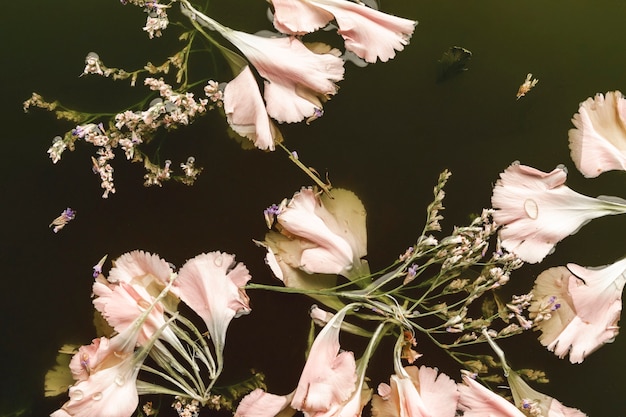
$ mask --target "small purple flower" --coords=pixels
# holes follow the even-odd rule
[[[278,205],[274,204],[271,205],[271,206],[264,210],[264,214],[268,214],[276,215],[280,214],[280,208]]]
[[[76,212],[72,209],[68,207],[62,212],[62,216],[64,216],[68,221],[74,219],[76,214]]]
[[[101,274],[102,274],[102,270],[104,263],[106,260],[108,255],[104,255],[97,264],[93,266],[93,277],[96,278]]]
[[[49,227],[54,227],[52,232],[56,233],[60,230],[70,221],[74,219],[76,215],[76,211],[68,207],[56,218],[52,221]]]
[[[281,209],[278,205],[274,204],[271,205],[271,206],[264,210],[264,218],[265,218],[268,229],[271,229],[274,223],[275,217],[280,214],[281,210]]]

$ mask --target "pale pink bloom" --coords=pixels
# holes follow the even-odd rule
[[[500,236],[502,246],[526,262],[535,263],[540,261],[552,251],[556,243],[575,232],[590,220],[607,215],[621,214],[626,212],[626,202],[613,197],[603,197],[593,198],[577,193],[565,185],[567,173],[563,167],[558,167],[548,173],[514,162],[502,173],[493,190],[492,204],[495,209],[493,217],[496,224],[501,225]]]
[[[274,273],[278,272],[276,266],[283,262],[290,266],[311,274],[340,274],[348,277],[356,275],[366,266],[361,258],[366,255],[366,212],[361,202],[355,194],[347,190],[335,189],[331,191],[332,198],[325,194],[320,195],[310,188],[302,188],[290,201],[284,201],[276,210],[277,228],[283,236],[271,231],[265,241],[270,251],[270,266],[274,265]]]
[[[334,83],[343,79],[344,71],[344,61],[333,53],[318,54],[311,51],[300,41],[293,37],[267,38],[237,31],[227,31],[222,34],[242,52],[264,79],[264,96],[266,103],[266,108],[269,115],[280,122],[297,122],[310,117],[321,111],[324,102],[337,92],[337,87]]]
[[[134,412],[138,404],[138,395],[136,385],[136,380],[141,364],[134,351],[137,339],[136,329],[131,328],[110,339],[104,337],[94,340],[91,346],[85,346],[76,353],[71,363],[73,375],[78,376],[77,383],[69,388],[69,400],[58,410],[51,414],[51,417],[130,417]],[[83,372],[76,372],[76,365],[83,368]]]
[[[372,400],[372,417],[455,417],[459,395],[455,382],[445,374],[438,374],[437,369],[421,366],[418,370],[417,366],[406,366],[404,370],[405,375],[400,374],[392,375],[390,379],[390,385],[382,384],[378,388],[379,395],[375,395]]]
[[[401,51],[408,43],[417,22],[407,19],[387,14],[366,6],[361,3],[344,0],[271,0],[274,10],[274,25],[276,29],[284,33],[295,34],[302,34],[312,32],[327,25],[334,18],[339,28],[338,32],[344,39],[346,49],[353,52],[358,56],[368,62],[373,63],[378,59],[384,62],[395,57],[395,51]]]
[[[463,413],[463,417],[527,417],[517,407],[496,393],[490,390],[473,379],[469,373],[463,371],[462,376],[463,384],[458,384],[458,389],[460,393],[459,404],[459,408]]]
[[[275,145],[281,138],[280,134],[268,115],[256,81],[249,67],[247,65],[234,79],[227,84],[224,90],[223,105],[229,125],[236,133],[251,140],[257,148],[265,150],[274,150]]]
[[[235,412],[234,417],[290,417],[295,414],[295,410],[289,406],[293,396],[293,393],[283,396],[276,395],[266,392],[261,389],[255,389],[244,397],[239,404]]]
[[[93,286],[93,293],[96,297],[93,301],[94,306],[117,332],[122,332],[134,323],[137,318],[151,305],[168,283],[173,274],[172,269],[166,261],[155,255],[141,251],[134,251],[124,254],[116,259],[107,279],[102,276],[97,276]],[[139,332],[138,343],[144,345],[166,322],[165,311],[172,312],[177,310],[178,297],[170,293],[154,306],[143,323]],[[171,344],[182,348],[180,342],[171,329],[165,327],[160,337]]]
[[[593,98],[589,98],[580,104],[578,113],[574,115],[572,121],[576,129],[569,129],[569,144],[572,159],[581,173],[586,177],[591,178],[596,177],[603,172],[614,170],[626,170],[626,100],[619,91],[607,92],[605,96],[598,94]]]
[[[265,80],[264,96],[268,114],[280,122],[296,122],[306,119],[312,120],[322,115],[322,104],[338,91],[338,87],[334,84],[344,78],[344,61],[339,57],[340,51],[329,48],[322,53],[317,53],[307,47],[298,39],[292,36],[268,38],[230,29],[194,8],[188,0],[181,0],[183,13],[207,28],[217,31],[243,53],[252,65]],[[235,66],[242,64],[238,61]]]
[[[362,383],[361,389],[355,389],[351,397],[340,406],[325,413],[319,413],[311,414],[305,412],[305,417],[313,416],[316,417],[360,417],[363,409],[372,397],[372,389],[368,388],[367,384]]]
[[[306,416],[332,416],[342,409],[350,399],[354,399],[357,379],[355,359],[353,353],[348,351],[341,351],[339,341],[339,335],[343,319],[345,315],[345,310],[340,310],[320,332],[315,339],[312,345],[291,403],[291,407],[304,412]]]
[[[179,273],[174,285],[180,290],[180,298],[204,320],[212,340],[220,356],[224,346],[226,333],[229,324],[232,319],[250,313],[249,298],[246,293],[244,287],[251,277],[245,265],[241,263],[236,263],[234,255],[218,252],[211,252],[199,255],[185,263]]]
[[[514,371],[509,371],[507,378],[516,406],[521,410],[530,411],[529,415],[539,415],[532,412],[540,412],[540,415],[545,417],[585,417],[586,415],[579,410],[565,406],[557,400],[544,394],[534,390]]]
[[[621,295],[626,282],[626,258],[615,263],[601,268],[587,268],[571,263],[566,266],[551,268],[541,273],[536,280],[533,292],[536,300],[529,309],[533,313],[540,309],[542,301],[547,298],[554,297],[554,309],[550,318],[539,322],[536,326],[543,332],[539,339],[542,344],[562,358],[569,354],[570,363],[580,363],[590,354],[604,344],[612,341],[619,331],[618,323],[622,307]]]

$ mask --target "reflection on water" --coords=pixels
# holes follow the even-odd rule
[[[21,104],[34,90],[93,111],[110,111],[140,98],[125,82],[79,76],[87,52],[95,50],[103,60],[126,67],[140,67],[147,56],[159,62],[177,40],[165,38],[148,41],[141,29],[144,15],[113,0],[83,1],[37,3],[11,2],[4,5],[3,44],[4,97],[2,101],[3,135],[2,190],[5,225],[1,254],[4,273],[1,356],[3,376],[0,415],[45,415],[65,401],[41,399],[43,375],[54,362],[56,349],[65,342],[85,344],[93,337],[91,305],[91,268],[105,253],[114,258],[132,249],[152,250],[177,265],[203,251],[220,250],[234,254],[247,265],[255,283],[275,282],[263,261],[263,252],[251,242],[264,234],[263,208],[290,195],[309,181],[281,155],[242,150],[226,136],[223,119],[212,114],[188,129],[180,130],[159,150],[167,157],[182,161],[192,153],[204,170],[194,187],[168,183],[161,188],[142,188],[142,169],[116,160],[117,194],[103,201],[97,178],[91,174],[91,148],[80,146],[54,167],[45,153],[53,137],[68,127],[41,113],[22,115]],[[489,204],[492,183],[514,159],[548,172],[561,162],[569,168],[568,186],[584,194],[623,195],[622,172],[610,172],[590,181],[579,175],[569,157],[566,135],[579,102],[596,93],[623,88],[626,59],[616,28],[622,26],[626,3],[611,1],[447,1],[383,2],[383,10],[420,21],[410,45],[392,61],[363,68],[349,66],[339,94],[326,105],[326,114],[310,126],[284,125],[286,143],[319,172],[328,172],[333,185],[354,190],[368,208],[369,260],[374,269],[385,266],[415,240],[438,173],[449,168],[453,175],[447,188],[444,228],[467,223],[467,217]],[[261,292],[250,293],[253,313],[237,320],[228,332],[225,379],[239,380],[252,368],[265,371],[271,391],[284,394],[294,385],[301,369],[308,328],[307,299]],[[513,368],[545,368],[552,382],[543,391],[594,416],[626,416],[623,400],[626,337],[619,337],[575,367],[541,348],[533,333],[501,343]],[[620,237],[625,222],[619,217],[596,220],[563,242],[542,266],[530,266],[515,274],[512,291],[528,292],[536,275],[546,267],[572,262],[591,266],[611,263],[623,256]],[[248,31],[265,24],[265,1],[212,1],[217,16],[227,25]],[[454,44],[473,51],[467,71],[437,84],[437,60]],[[46,226],[68,206],[77,211],[76,218],[56,235]],[[528,94],[516,101],[519,84],[528,73],[541,80]],[[372,370],[374,384],[387,379],[391,368],[381,357],[381,369]],[[260,17],[254,23],[248,19],[248,10]],[[536,208],[530,201],[526,208],[532,214]],[[432,363],[437,363],[438,353],[431,353]]]

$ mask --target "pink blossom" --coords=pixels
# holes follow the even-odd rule
[[[459,395],[455,382],[445,374],[438,374],[437,369],[421,366],[418,370],[417,366],[408,366],[403,368],[403,373],[390,376],[390,385],[382,384],[378,388],[379,395],[375,395],[372,400],[372,417],[455,417]]]
[[[479,383],[467,372],[463,372],[462,376],[463,384],[458,384],[458,389],[460,393],[459,404],[459,408],[463,413],[463,417],[525,417],[525,414],[520,411],[516,406],[494,392]]]
[[[272,231],[268,234],[264,243],[268,246],[275,272],[279,263],[285,263],[290,267],[299,269],[310,274],[340,274],[348,277],[358,274],[364,266],[360,258],[366,255],[366,244],[365,210],[361,202],[354,193],[341,189],[333,189],[330,197],[325,194],[319,196],[312,188],[302,188],[291,200],[283,202],[277,210],[277,227],[282,235]]]
[[[249,299],[243,287],[251,278],[247,268],[241,263],[236,263],[234,255],[218,252],[211,252],[199,255],[185,263],[179,272],[175,285],[180,290],[180,298],[204,320],[214,344],[220,356],[224,346],[227,327],[232,319],[250,313]]]
[[[581,173],[586,177],[590,178],[596,177],[603,172],[614,170],[626,170],[626,100],[619,91],[607,92],[605,96],[598,94],[593,98],[589,98],[580,104],[578,113],[574,115],[572,121],[575,127],[569,130],[569,144],[572,159]]]
[[[341,310],[327,323],[314,340],[291,403],[291,407],[304,412],[306,416],[334,416],[337,411],[342,409],[350,399],[354,399],[357,379],[355,359],[353,353],[348,351],[341,351],[339,341],[339,334],[342,322],[345,315],[345,310]]]
[[[593,198],[578,193],[564,185],[567,175],[564,167],[558,167],[548,174],[531,167],[513,163],[502,173],[493,190],[492,204],[495,209],[493,216],[495,223],[503,226],[500,231],[502,246],[526,262],[535,263],[540,261],[552,251],[556,243],[575,232],[592,219],[607,215],[621,214],[626,212],[626,202],[614,197],[603,197]]]
[[[267,111],[270,116],[280,122],[298,122],[306,118],[313,116],[323,108],[322,104],[338,91],[335,82],[342,80],[344,73],[343,60],[334,53],[326,53],[318,54],[310,50],[300,41],[293,37],[267,38],[237,31],[228,31],[222,34],[241,51],[265,80],[264,85],[264,95]]]
[[[361,3],[344,0],[271,0],[274,10],[274,26],[281,32],[291,34],[302,34],[312,32],[327,25],[334,17],[339,27],[338,32],[344,39],[346,49],[353,52],[358,56],[373,64],[378,59],[384,62],[395,57],[395,51],[401,51],[407,45],[417,23],[415,21],[387,14],[366,6]]]
[[[282,396],[277,395],[266,392],[260,389],[255,389],[243,398],[239,404],[235,412],[234,417],[291,417],[296,411],[289,406],[294,393],[288,395]]]
[[[133,353],[137,340],[137,332],[132,327],[110,339],[104,337],[94,340],[91,346],[83,346],[72,360],[72,371],[78,382],[69,388],[69,400],[58,410],[51,414],[51,417],[130,417],[135,411],[139,401],[136,385],[136,380],[142,359]],[[76,365],[83,368],[83,372],[76,372]]]
[[[95,296],[93,303],[96,308],[116,331],[122,332],[130,326],[152,303],[165,287],[173,275],[173,271],[167,262],[156,255],[140,251],[126,253],[116,259],[107,279],[102,276],[97,276],[93,286],[93,292]],[[178,297],[171,293],[153,307],[140,329],[138,343],[142,345],[152,337],[154,333],[166,323],[165,311],[173,312],[177,310]],[[171,329],[165,328],[160,337],[176,346],[183,348]]]
[[[618,333],[618,323],[622,307],[621,295],[626,281],[626,257],[616,263],[598,268],[587,268],[571,263],[566,266],[551,268],[541,273],[536,280],[533,292],[536,300],[530,307],[531,314],[539,310],[544,299],[554,297],[554,308],[550,318],[540,321],[536,326],[543,332],[539,339],[542,344],[562,358],[569,354],[570,363],[580,363],[590,354],[604,344],[611,341]]]
[[[276,127],[268,115],[256,81],[249,67],[247,65],[235,78],[226,85],[223,98],[224,108],[229,125],[236,133],[247,138],[252,141],[257,148],[265,150],[274,150],[275,143],[281,140],[280,134]]]

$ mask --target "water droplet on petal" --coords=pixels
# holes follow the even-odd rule
[[[223,257],[221,253],[216,257],[214,259],[214,263],[217,267],[221,267],[223,263]]]
[[[119,386],[123,386],[125,383],[125,378],[121,375],[117,375],[114,380],[115,384]]]
[[[528,199],[524,201],[524,209],[529,218],[533,219],[534,220],[538,218],[538,206],[536,202],[532,199]]]
[[[103,398],[103,394],[100,392],[96,392],[98,393],[93,394],[92,398],[94,401],[98,401],[102,399]]]
[[[70,399],[75,401],[79,401],[83,399],[84,395],[83,391],[79,390],[80,389],[75,389],[70,392]]]

